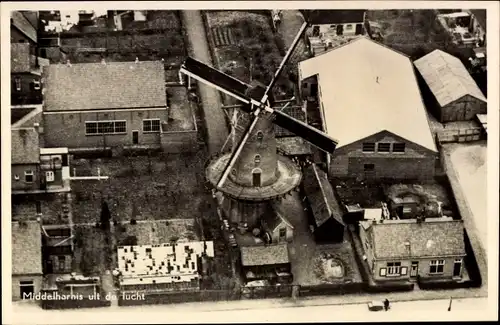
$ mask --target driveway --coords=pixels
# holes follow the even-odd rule
[[[222,105],[220,95],[216,89],[198,82],[199,94],[201,98],[203,108],[205,123],[207,131],[207,141],[209,153],[211,155],[219,152],[227,138],[229,131],[225,122],[225,115],[221,107]],[[209,65],[213,65],[211,58],[205,29],[200,11],[194,10],[184,10],[182,14],[183,25],[186,31],[188,40],[188,49],[189,55]]]

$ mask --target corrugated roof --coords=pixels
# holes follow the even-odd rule
[[[319,227],[332,217],[340,224],[344,225],[342,218],[342,211],[338,202],[334,194],[333,189],[327,177],[326,173],[316,167],[317,166],[313,164],[304,169],[303,188],[311,207],[314,218],[315,218],[316,226]]]
[[[18,222],[12,222],[12,271],[13,275],[32,274],[42,274],[42,248],[41,250],[42,243],[40,226],[38,222],[34,221],[27,221],[20,225]]]
[[[52,64],[44,68],[45,88],[44,98],[46,111],[82,110],[95,109],[142,108],[166,106],[166,95],[163,64],[159,61],[146,61],[137,63],[131,62],[119,62],[72,64]]]
[[[40,146],[39,141],[39,133],[33,128],[21,128],[19,129],[11,129],[11,147],[12,149],[11,164],[35,164],[39,163]]]
[[[30,43],[11,43],[11,73],[15,73],[30,72],[31,68],[30,55]]]
[[[381,44],[375,42],[365,37],[361,37],[331,51],[299,63],[301,79],[317,75],[320,88],[327,132],[330,136],[339,140],[338,148],[345,146],[385,130],[433,151],[438,152],[430,129],[426,111],[423,103],[410,59],[406,56]]]
[[[409,256],[410,253],[412,257],[424,257],[455,256],[465,255],[464,232],[463,222],[460,220],[450,220],[439,218],[427,219],[421,223],[417,223],[416,220],[402,220],[394,221],[386,220],[382,223],[371,224],[371,228],[373,232],[374,251],[376,258],[399,258]],[[405,243],[409,243],[408,247]]]
[[[434,50],[434,51],[419,59],[413,63],[431,90],[438,102],[442,107],[455,101],[466,95],[469,95],[485,102],[487,101],[485,97],[465,67],[459,59],[447,53],[440,50]]]
[[[36,29],[22,13],[23,12],[16,11],[12,11],[11,14],[11,24],[24,34],[34,42],[36,43],[37,41],[37,31]]]
[[[245,246],[241,247],[241,261],[243,266],[254,266],[267,265],[282,264],[289,263],[289,258],[288,251],[286,242],[280,244],[261,246]]]

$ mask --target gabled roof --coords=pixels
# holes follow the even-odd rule
[[[16,222],[12,222],[12,275],[35,274],[42,274],[42,251],[41,247],[42,245],[41,232],[39,224],[37,221],[26,221],[22,224]]]
[[[145,61],[136,63],[132,62],[87,63],[79,64],[52,64],[44,68],[45,88],[44,98],[46,111],[107,109],[166,107],[166,95],[163,64],[159,61]]]
[[[337,148],[345,146],[385,130],[433,151],[438,152],[430,129],[426,111],[421,96],[411,61],[408,57],[390,48],[364,37],[359,37],[351,42],[316,57],[300,62],[299,67],[301,80],[317,75],[325,119],[326,132],[332,137],[340,141]]]
[[[344,225],[342,218],[342,210],[334,194],[333,189],[327,177],[326,173],[321,170],[313,164],[303,169],[303,188],[312,210],[313,215],[315,219],[316,225],[318,227],[325,223],[328,219],[333,217],[336,221],[342,225]]]
[[[30,51],[30,43],[11,43],[11,73],[17,73],[30,72],[31,68]]]
[[[371,223],[368,227],[373,233],[373,239],[374,253],[376,258],[399,258],[408,256],[421,258],[425,257],[458,256],[465,255],[464,232],[463,221],[449,218],[429,218],[419,224],[415,219],[403,220],[384,220],[383,223]]]
[[[356,10],[301,10],[302,13],[307,20],[311,25],[335,24],[352,23],[359,23],[364,21],[364,15],[367,10],[363,9]]]
[[[264,225],[268,228],[268,230],[272,232],[276,230],[278,226],[279,226],[284,223],[285,224],[289,227],[293,229],[294,228],[292,224],[286,219],[276,204],[278,203],[276,203],[269,207],[263,217],[262,221]]]
[[[465,67],[459,59],[447,53],[440,50],[434,50],[434,51],[415,61],[414,64],[434,95],[440,105],[445,106],[461,98],[466,95],[472,96],[482,101],[486,102],[487,100]]]
[[[289,263],[289,257],[287,245],[285,242],[280,244],[269,245],[263,246],[243,246],[240,248],[241,252],[241,262],[243,266],[256,266],[267,265],[284,264]]]
[[[39,163],[40,148],[39,141],[39,135],[37,131],[33,128],[21,128],[17,129],[11,129],[11,147],[12,149],[11,164],[35,164]]]
[[[37,41],[37,31],[36,29],[23,14],[22,12],[18,11],[12,11],[11,14],[11,24],[34,42],[36,43]]]

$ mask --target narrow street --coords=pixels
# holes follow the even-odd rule
[[[208,303],[194,303],[167,305],[158,305],[123,307],[113,307],[93,309],[67,310],[41,310],[31,302],[14,303],[12,310],[13,314],[10,323],[21,323],[32,324],[37,317],[43,318],[46,323],[55,324],[68,323],[68,319],[76,317],[84,317],[86,322],[101,322],[107,315],[112,316],[113,322],[164,322],[167,318],[169,323],[176,323],[217,322],[230,320],[234,322],[266,322],[305,321],[309,322],[320,321],[338,321],[345,320],[362,321],[373,320],[378,321],[401,320],[493,320],[498,318],[493,299],[480,298],[452,299],[450,312],[450,299],[418,301],[391,301],[389,311],[369,312],[366,302],[332,302],[333,299],[342,297],[317,297],[313,300],[287,301],[274,299]]]
[[[225,122],[225,115],[221,107],[222,105],[220,95],[216,89],[198,82],[197,84],[202,103],[204,115],[205,124],[207,131],[207,142],[209,155],[217,153],[222,147],[227,138],[229,131]],[[189,55],[209,65],[213,65],[211,58],[207,37],[202,19],[201,12],[196,10],[183,10],[182,15],[183,25],[187,33],[189,44],[187,44]]]

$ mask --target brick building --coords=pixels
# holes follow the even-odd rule
[[[168,116],[163,64],[160,62],[147,61],[143,62],[123,62],[72,64],[56,64],[48,66],[44,71],[45,88],[43,117],[45,130],[44,135],[45,145],[49,147],[67,147],[71,149],[106,149],[116,147],[160,147],[162,124],[168,120]]]
[[[333,156],[327,157],[329,177],[384,178],[406,179],[433,178],[438,154],[430,128],[426,110],[421,97],[411,61],[407,56],[365,37],[361,37],[322,55],[304,61],[299,64],[299,69],[302,97],[314,97],[318,104],[323,123],[323,130],[332,137],[338,139],[339,143]]]

